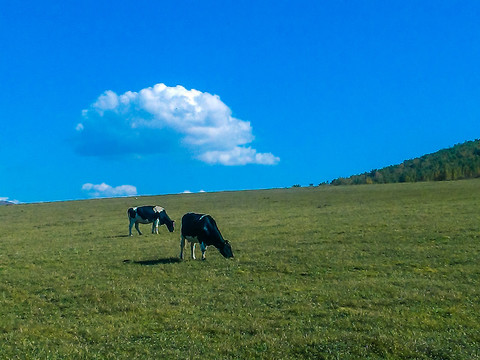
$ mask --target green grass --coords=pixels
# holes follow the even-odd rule
[[[480,359],[480,180],[453,182],[308,188],[177,195],[6,206],[0,208],[0,359],[130,359],[134,358],[281,359]],[[188,248],[185,262],[178,261],[180,217],[187,211],[207,212],[214,216],[223,235],[231,241],[236,258],[226,261],[215,248],[208,248],[206,261],[191,261]],[[150,234],[150,225],[141,225],[145,235],[128,237],[127,207],[145,204],[163,205],[178,227],[172,235],[162,226],[159,236]]]

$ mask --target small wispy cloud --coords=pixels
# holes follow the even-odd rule
[[[236,165],[256,164],[265,165],[276,165],[281,159],[270,153],[261,153],[246,144],[251,144],[254,139],[251,123],[233,117],[230,108],[222,102],[219,96],[193,89],[187,90],[183,86],[169,87],[164,84],[158,84],[136,92],[128,91],[121,95],[109,90],[104,92],[90,107],[82,111],[82,121],[75,126],[79,139],[77,149],[82,155],[104,156],[133,154],[140,155],[153,154],[187,149],[196,158],[209,164]]]
[[[200,155],[199,158],[205,162],[211,164],[215,164],[219,163],[225,165],[243,165],[250,164],[273,165],[277,163],[280,159],[277,157],[270,153],[258,153],[255,149],[236,146],[232,149],[220,151],[217,150],[213,151],[208,151]]]
[[[0,197],[0,203],[7,203],[16,204],[20,204],[20,201],[11,199],[8,198],[10,197]]]
[[[82,186],[82,191],[86,192],[89,197],[97,198],[98,197],[111,197],[130,196],[137,195],[137,190],[135,186],[129,185],[122,185],[113,187],[105,183],[97,184],[87,183]]]

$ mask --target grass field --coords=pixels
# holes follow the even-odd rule
[[[0,208],[0,359],[194,359],[480,359],[480,180],[453,182],[306,188],[235,192],[190,194],[4,206]],[[188,211],[206,212],[214,217],[224,237],[230,240],[235,256],[233,260],[225,260],[214,247],[207,250],[207,261],[193,260],[178,261],[181,216]],[[145,235],[128,237],[127,207],[147,204],[162,205],[179,226],[172,235],[162,226],[159,235],[151,235],[149,225],[140,225]]]

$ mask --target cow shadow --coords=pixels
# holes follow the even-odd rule
[[[149,260],[141,260],[137,261],[133,260],[125,260],[122,262],[126,263],[130,263],[138,265],[148,266],[159,265],[164,265],[169,264],[180,263],[181,261],[179,258],[175,257],[171,257],[169,258],[165,258]]]
[[[131,236],[127,234],[122,234],[120,235],[116,235],[106,236],[106,238],[114,239],[117,238],[128,238]]]

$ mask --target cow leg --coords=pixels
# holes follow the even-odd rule
[[[138,223],[139,224],[137,221],[135,224],[135,227],[139,235],[142,235],[141,231],[139,229]]]
[[[184,250],[185,242],[185,238],[182,236],[181,235],[180,248],[181,246],[180,259],[183,260],[184,256]]]
[[[159,220],[160,219],[157,219],[153,222],[152,227],[152,234],[158,234]]]
[[[206,248],[205,243],[201,242],[200,245],[201,250],[202,254],[202,260],[206,260],[205,254],[206,250]]]
[[[190,243],[191,249],[191,257],[194,261],[196,259],[195,254],[195,245],[197,245],[193,242]]]
[[[132,229],[134,222],[135,221],[130,220],[129,227],[129,236],[132,236]]]

